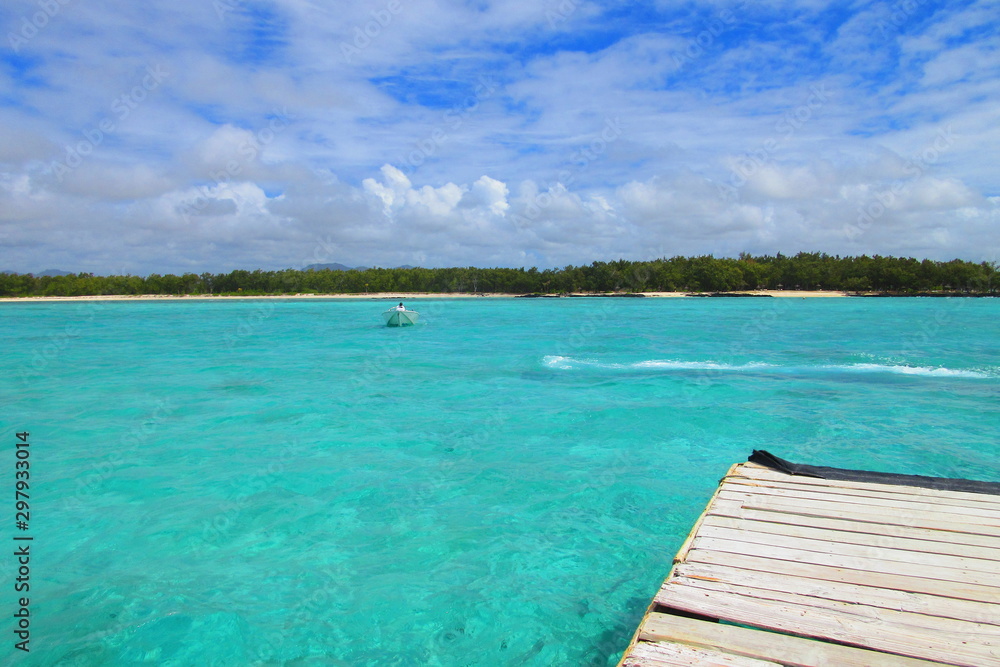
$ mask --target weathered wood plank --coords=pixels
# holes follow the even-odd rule
[[[714,514],[703,519],[703,526],[712,526],[744,530],[788,536],[822,540],[880,548],[965,557],[980,559],[988,563],[992,571],[1000,570],[1000,537],[995,541],[996,547],[966,545],[948,542],[894,535],[882,535],[843,529],[857,527],[855,522],[843,522],[835,526],[807,526],[760,520],[743,517],[737,518]]]
[[[923,628],[875,623],[865,618],[852,618],[847,615],[801,605],[747,598],[736,595],[710,595],[706,591],[688,586],[676,586],[669,595],[671,608],[771,630],[822,638],[881,651],[968,667],[982,667],[1000,664],[1000,648],[971,642],[969,636],[950,633],[928,633]]]
[[[741,507],[778,511],[805,516],[816,516],[834,518],[846,518],[856,521],[881,524],[909,526],[956,532],[962,532],[1000,537],[1000,525],[990,525],[989,519],[969,516],[957,517],[946,513],[930,511],[905,511],[897,509],[889,511],[867,511],[863,508],[855,506],[848,507],[838,502],[781,498],[772,496],[755,496],[744,493],[732,492],[724,488],[719,494],[716,502],[729,500],[741,503]]]
[[[779,561],[785,561],[823,565],[874,573],[899,574],[955,583],[965,583],[993,587],[1000,593],[1000,575],[957,568],[923,568],[916,565],[897,561],[890,561],[868,556],[852,556],[814,551],[795,547],[777,546],[734,540],[699,536],[692,544],[692,551],[706,550],[726,553],[763,556]]]
[[[813,485],[827,487],[838,487],[865,490],[883,490],[888,487],[900,489],[905,489],[907,493],[917,495],[925,495],[935,498],[950,498],[975,502],[989,503],[993,502],[1000,503],[1000,495],[984,494],[958,491],[940,490],[921,487],[907,486],[878,483],[823,479],[797,475],[789,475],[752,463],[744,463],[739,465],[738,469],[732,471],[731,476],[739,476],[751,479],[787,481],[805,485]]]
[[[828,501],[840,503],[851,507],[855,506],[869,508],[865,510],[871,512],[875,508],[891,511],[901,510],[908,511],[926,511],[986,519],[974,522],[1000,526],[1000,508],[988,508],[979,506],[946,504],[940,503],[930,497],[904,494],[893,494],[888,498],[873,494],[863,495],[844,493],[834,487],[826,488],[785,488],[775,485],[754,485],[745,483],[737,477],[725,481],[725,491],[752,494],[756,496],[774,496],[783,498]]]
[[[781,664],[802,667],[868,667],[875,664],[886,667],[925,667],[941,663],[876,652],[793,636],[776,634],[743,627],[697,620],[673,615],[653,613],[644,624],[639,637],[646,641],[653,642],[676,641],[695,646],[716,647],[727,652],[765,660],[776,660]]]
[[[961,570],[967,572],[977,572],[984,576],[975,583],[989,583],[1000,587],[1000,562],[990,560],[938,554],[868,545],[861,545],[838,541],[835,536],[830,539],[820,539],[798,535],[792,536],[766,531],[755,531],[749,523],[741,527],[725,527],[703,523],[698,536],[704,539],[730,540],[770,546],[790,548],[841,556],[877,559],[887,562],[918,566],[923,572],[928,568],[942,568],[945,576],[952,570]]]
[[[625,667],[690,667],[699,665],[725,667],[781,667],[781,663],[745,657],[698,646],[693,646],[677,643],[655,643],[641,642],[635,646],[628,656],[621,664]]]
[[[863,502],[856,497],[833,494],[816,493],[793,495],[792,493],[770,488],[756,488],[734,485],[725,485],[719,494],[719,498],[747,498],[764,499],[773,498],[796,504],[831,504],[837,507],[845,514],[857,514],[890,517],[897,514],[907,516],[920,515],[939,520],[947,517],[968,524],[987,526],[1000,529],[1000,515],[995,516],[986,514],[981,511],[956,512],[950,507],[937,506],[928,501],[917,503],[893,503],[886,501],[876,503],[870,500]]]
[[[753,479],[738,474],[725,478],[726,485],[737,485],[758,488],[764,487],[794,491],[833,491],[842,495],[877,498],[888,500],[906,499],[912,502],[931,500],[934,504],[961,507],[975,507],[1000,513],[1000,496],[991,496],[979,494],[979,497],[972,499],[941,496],[930,490],[916,487],[888,486],[861,489],[843,485],[843,483],[827,484],[803,484],[798,482],[796,476],[780,480],[774,479]]]
[[[909,538],[933,542],[951,544],[959,548],[970,546],[996,548],[1000,543],[1000,536],[995,536],[956,532],[950,529],[917,527],[865,522],[849,519],[796,514],[789,511],[792,506],[769,508],[748,507],[742,501],[728,500],[718,500],[713,503],[711,510],[712,516],[727,517],[794,526],[825,528],[868,535]]]
[[[661,590],[657,597],[658,603],[663,604],[662,600],[669,601],[673,589],[677,587],[689,587],[710,592],[714,596],[734,595],[749,599],[790,604],[824,611],[834,615],[842,615],[850,620],[868,619],[874,631],[882,625],[905,626],[914,630],[921,629],[928,633],[947,633],[979,643],[987,643],[991,639],[1000,640],[1000,625],[993,623],[980,623],[887,608],[879,606],[833,600],[820,596],[804,594],[799,591],[789,592],[752,586],[742,582],[734,583],[675,576]]]
[[[950,582],[941,580],[890,573],[879,573],[827,565],[777,560],[762,556],[720,552],[699,549],[690,551],[685,562],[724,565],[784,575],[867,586],[889,588],[902,591],[996,604],[1000,604],[1000,590],[994,587],[967,583]]]
[[[786,572],[781,574],[714,564],[687,562],[677,566],[672,573],[672,578],[688,578],[731,583],[852,603],[981,623],[1000,625],[1000,605],[944,597],[922,593],[916,593],[888,588],[793,576]],[[663,604],[662,591],[654,599],[655,604]]]

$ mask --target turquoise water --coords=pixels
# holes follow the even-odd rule
[[[0,304],[5,482],[13,488],[14,432],[31,432],[31,654],[22,654],[5,628],[0,659],[28,665],[614,665],[687,532],[729,466],[758,448],[804,463],[1000,481],[1000,301],[985,299],[482,299],[408,301],[425,322],[400,330],[379,326],[385,301],[269,301]],[[14,614],[14,558],[0,558],[1,613]]]

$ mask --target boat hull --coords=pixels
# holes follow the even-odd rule
[[[419,318],[419,313],[415,311],[405,310],[401,311],[394,308],[384,312],[383,316],[386,326],[396,327],[397,326],[408,326],[416,324]]]

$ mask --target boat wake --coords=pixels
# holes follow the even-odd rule
[[[911,376],[943,378],[967,378],[986,379],[998,377],[998,374],[979,370],[953,369],[948,368],[870,363],[815,365],[811,366],[780,365],[762,362],[753,362],[734,364],[706,361],[649,360],[627,363],[615,363],[553,355],[543,358],[544,365],[555,370],[593,369],[678,372],[693,371],[738,373],[795,374],[889,374]]]

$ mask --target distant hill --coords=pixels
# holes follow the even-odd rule
[[[54,269],[49,269],[42,272],[34,273],[30,274],[36,277],[51,277],[58,276],[75,275],[71,272]],[[23,275],[16,271],[6,270],[0,270],[0,274]]]
[[[356,270],[354,269],[362,270],[366,267],[351,267],[338,263],[331,263],[329,264],[312,264],[305,267],[301,270],[308,271],[312,270],[317,271],[322,270],[341,271]]]

